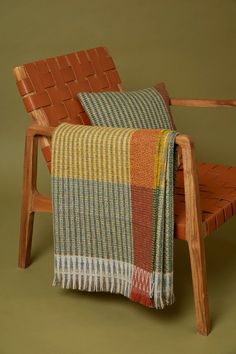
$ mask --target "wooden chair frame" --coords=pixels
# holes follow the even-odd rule
[[[78,92],[122,91],[121,79],[111,56],[105,47],[99,47],[41,60],[15,67],[13,71],[18,89],[26,109],[34,124],[26,130],[24,164],[23,188],[20,235],[19,260],[19,267],[24,268],[30,264],[30,258],[34,216],[35,212],[52,212],[52,199],[44,196],[37,191],[37,178],[38,142],[50,172],[51,166],[51,144],[50,139],[56,126],[64,122],[75,124],[91,124],[89,119],[81,104],[76,98]],[[196,163],[194,144],[188,135],[177,135],[176,142],[182,150],[182,166],[177,175],[175,201],[175,238],[187,241],[190,257],[196,313],[197,331],[206,336],[210,331],[210,323],[207,290],[204,238],[236,213],[236,168],[219,165],[201,164]],[[163,96],[171,106],[210,107],[220,107],[236,106],[236,100],[209,100],[169,99],[164,87],[160,86]],[[206,190],[201,190],[204,185]],[[222,173],[225,177],[221,179]]]
[[[197,167],[194,144],[190,136],[186,135],[177,135],[176,142],[180,147],[182,151],[184,182],[185,197],[186,217],[186,239],[188,246],[190,257],[195,305],[197,331],[203,335],[208,335],[210,331],[210,323],[208,299],[204,239],[205,235],[206,236],[201,216],[198,177]],[[38,125],[34,125],[26,129],[24,163],[23,190],[21,214],[20,242],[19,253],[19,267],[24,268],[29,266],[31,249],[34,214],[36,212],[52,212],[52,204],[51,199],[40,194],[37,189],[37,167],[38,139],[41,137],[51,137],[55,128],[51,127],[43,127]],[[171,105],[180,106],[205,107],[236,106],[236,100],[200,100],[178,99],[171,99]]]

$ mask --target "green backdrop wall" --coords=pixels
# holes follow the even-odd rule
[[[56,316],[48,306],[43,315],[37,310],[37,301],[47,301],[40,289],[44,289],[52,304],[55,294],[50,288],[51,280],[48,269],[52,269],[52,244],[50,215],[37,216],[33,254],[34,263],[28,270],[21,272],[16,268],[17,256],[20,200],[24,143],[24,130],[30,123],[15,86],[11,68],[17,65],[39,59],[102,45],[108,48],[115,61],[126,89],[145,88],[161,81],[165,82],[171,97],[186,98],[236,98],[236,0],[181,0],[177,1],[165,0],[70,0],[66,1],[58,0],[9,0],[0,2],[0,62],[1,80],[0,111],[1,115],[0,138],[0,172],[0,219],[0,260],[4,286],[0,298],[1,313],[5,314],[3,326],[2,352],[12,354],[23,351],[22,343],[28,343],[24,348],[30,352],[60,353],[55,341],[60,335],[59,329],[53,334],[54,344],[50,343],[50,331],[54,325],[48,316]],[[142,354],[149,344],[149,353],[155,352],[155,326],[166,329],[170,325],[172,336],[174,332],[188,344],[195,343],[192,351],[217,354],[236,353],[236,346],[232,330],[236,313],[235,304],[235,251],[235,238],[236,222],[232,219],[214,236],[216,241],[207,241],[208,264],[211,300],[216,328],[207,343],[194,335],[194,310],[191,289],[191,282],[185,250],[176,248],[177,259],[176,272],[177,291],[188,305],[188,290],[190,314],[188,318],[188,306],[181,305],[167,315],[161,315],[160,321],[150,315],[151,323],[145,322],[145,328],[136,328],[135,320],[124,319],[137,330],[136,334],[146,332],[142,343],[132,334],[124,342],[118,333],[122,333],[122,321],[112,330],[114,312],[110,312],[111,319],[105,328],[110,334],[108,341],[115,342],[118,335],[121,350],[107,348],[102,351],[112,353],[125,352],[124,343]],[[198,159],[209,162],[236,165],[236,108],[215,108],[210,109],[174,108],[173,112],[179,132],[191,134],[196,145]],[[40,160],[39,169],[39,183],[41,191],[50,192],[50,180],[44,164]],[[165,341],[158,337],[162,353],[169,353],[175,344]],[[41,344],[35,348],[33,342],[27,342],[26,331],[30,331],[33,340],[39,338]],[[185,317],[189,327],[176,326],[175,315],[180,319]],[[82,348],[86,348],[85,338],[89,335],[91,328],[84,326],[86,336],[80,339]],[[70,323],[76,323],[76,318],[67,322],[72,334],[77,335]],[[49,321],[42,327],[37,324],[36,318]],[[12,324],[15,332],[14,342],[9,339]],[[106,335],[94,327],[94,336],[99,333],[105,341]],[[181,291],[183,278],[187,285],[185,296]],[[84,297],[84,306],[92,307],[89,298]],[[82,315],[78,310],[78,318],[90,315],[87,309]],[[23,307],[31,311],[32,317],[24,314]],[[175,349],[181,351],[185,346],[176,343]],[[25,317],[29,324],[23,324],[18,320]],[[64,341],[61,345],[65,352],[68,343]],[[66,314],[69,306],[65,301],[64,308]],[[35,277],[42,280],[40,284],[34,282]],[[69,353],[74,353],[72,340]],[[221,341],[227,331],[226,341]],[[139,311],[134,316],[142,316]],[[36,328],[38,332],[33,332],[31,328]],[[116,303],[121,312],[122,306]]]

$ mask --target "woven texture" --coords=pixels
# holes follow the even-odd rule
[[[120,82],[120,78],[113,61],[105,48],[96,48],[91,50],[82,51],[47,59],[36,61],[32,63],[19,66],[14,69],[14,74],[17,81],[17,87],[27,110],[35,123],[46,126],[53,125],[57,125],[64,121],[84,124],[88,118],[76,96],[79,91],[83,91],[83,81],[87,82],[87,91],[100,90],[117,91],[121,90]],[[201,206],[203,220],[206,236],[211,233],[236,213],[236,167],[201,163],[198,168],[199,175]],[[179,239],[186,239],[185,230],[185,211],[184,192],[183,171],[179,169],[177,175],[177,187],[175,195],[175,236]],[[50,171],[51,165],[51,154],[50,141],[46,138],[41,138],[40,141],[44,157]],[[169,97],[163,85],[156,85],[157,89],[162,96],[169,110]],[[66,116],[63,118],[60,114],[61,110],[65,111],[66,108]],[[67,100],[63,92],[71,93]],[[104,80],[109,83],[107,87],[103,87]],[[49,105],[45,106],[46,101]],[[45,97],[50,97],[46,100]]]
[[[25,64],[14,69],[14,73],[17,81],[17,87],[22,98],[26,110],[30,115],[34,123],[45,126],[57,126],[64,122],[75,124],[91,124],[87,115],[76,96],[78,92],[85,91],[89,92],[96,91],[117,91],[121,90],[120,79],[113,60],[104,47],[85,50],[58,56]],[[51,157],[50,140],[46,138],[41,138],[41,145],[44,156],[49,168],[51,167]]]
[[[158,129],[160,128],[165,129],[174,129],[174,126],[166,100],[158,90],[154,87],[136,91],[124,92],[112,92],[90,93],[83,92],[78,94],[78,97],[89,117],[93,125],[101,126],[141,128]]]
[[[236,167],[205,163],[198,163],[198,170],[200,193],[200,204],[205,236],[209,235],[216,230],[228,220],[236,213]],[[179,169],[177,173],[175,193],[175,236],[179,239],[186,239],[185,228],[186,221],[185,204],[184,181],[183,170]]]
[[[174,143],[176,132],[168,130],[154,130],[107,128],[62,124],[57,129],[53,137],[52,191],[53,203],[53,219],[55,243],[55,259],[54,284],[62,287],[92,291],[106,291],[122,294],[132,300],[150,307],[162,308],[174,301],[173,288],[173,244],[174,230],[173,189],[174,167]]]

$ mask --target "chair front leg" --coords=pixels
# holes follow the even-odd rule
[[[188,243],[192,275],[193,287],[195,306],[197,331],[203,335],[208,335],[210,331],[210,322],[208,298],[205,253],[204,237],[201,214],[198,178],[197,169],[194,146],[191,140],[188,136],[179,136],[179,144],[182,149],[184,181],[185,197],[186,219],[186,239]]]
[[[196,320],[197,332],[203,335],[208,335],[211,329],[210,326],[210,320],[208,299],[207,286],[207,275],[206,270],[205,251],[205,247],[204,242],[202,239],[202,233],[195,231],[195,234],[188,234],[188,246],[190,258],[192,277],[195,306]]]
[[[30,259],[32,239],[33,226],[34,218],[34,212],[32,209],[33,196],[36,191],[37,164],[37,155],[38,147],[37,138],[31,135],[27,134],[25,138],[24,165],[23,179],[22,198],[20,229],[20,233],[19,254],[18,264],[20,268],[26,268],[30,263]]]

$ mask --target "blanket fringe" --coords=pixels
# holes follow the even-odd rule
[[[63,256],[55,255],[55,268],[54,277],[52,285],[55,286],[59,286],[62,288],[70,288],[80,290],[103,292],[120,293],[128,298],[131,291],[132,285],[133,265],[115,260],[77,256]]]
[[[132,301],[140,303],[148,307],[154,307],[158,309],[162,309],[167,305],[172,305],[175,301],[174,293],[169,290],[173,288],[173,273],[164,274],[155,272],[157,273],[150,274],[150,285],[149,294],[145,292],[143,287],[137,287],[138,283],[134,283],[134,265],[110,259],[94,258],[78,256],[65,256],[55,255],[55,270],[52,286],[59,286],[62,288],[93,292],[107,292],[119,294],[126,296]],[[140,270],[142,273],[146,271]]]

